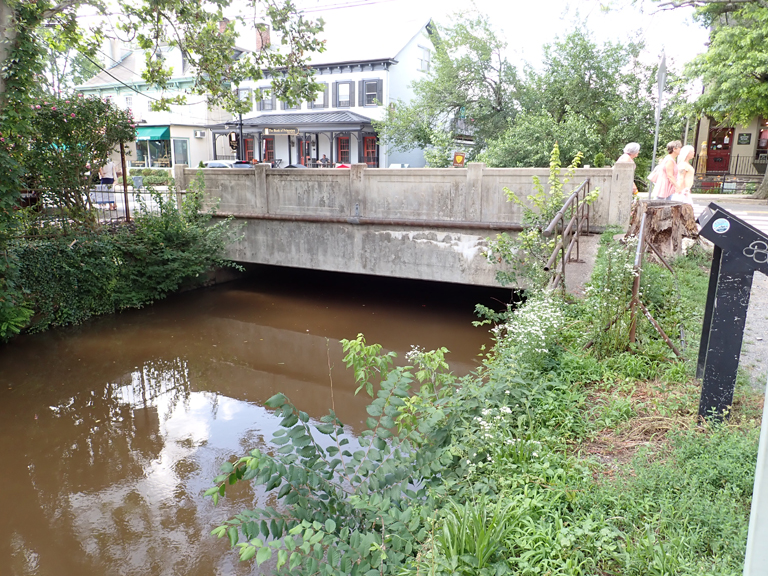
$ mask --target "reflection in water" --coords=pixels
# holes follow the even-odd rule
[[[445,345],[454,351],[454,370],[467,373],[486,335],[470,326],[473,295],[468,298],[465,312],[456,313],[457,298],[443,305],[408,284],[409,296],[400,300],[388,289],[383,297],[368,290],[337,295],[339,288],[322,283],[298,289],[295,276],[235,284],[186,295],[149,309],[93,322],[83,327],[23,338],[0,349],[0,457],[2,461],[3,512],[0,516],[0,574],[50,576],[258,574],[253,564],[240,564],[224,543],[207,535],[214,525],[242,508],[267,503],[258,487],[238,484],[216,508],[202,496],[224,459],[267,444],[280,422],[262,403],[277,391],[283,391],[315,419],[325,414],[330,406],[330,371],[337,413],[354,430],[360,430],[366,399],[355,396],[352,376],[343,366],[339,337],[353,338],[358,331],[402,355],[412,343],[427,347]]]

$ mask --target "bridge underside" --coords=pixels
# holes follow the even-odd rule
[[[285,266],[291,267],[483,286],[500,287],[495,279],[496,269],[484,256],[488,236],[494,238],[495,232],[480,234],[478,230],[445,229],[329,223],[260,220],[240,220],[244,225],[241,240],[229,247],[228,258],[241,262]]]

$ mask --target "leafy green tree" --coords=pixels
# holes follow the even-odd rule
[[[103,64],[95,50],[82,53],[70,47],[68,40],[62,33],[60,26],[54,24],[40,32],[40,37],[44,42],[45,54],[44,52],[45,66],[43,89],[53,95],[61,95],[73,91],[75,87],[84,83],[89,79],[99,73]],[[85,47],[81,48],[85,51]]]
[[[90,186],[90,172],[105,163],[110,154],[120,142],[129,142],[135,139],[135,125],[130,111],[120,109],[112,103],[96,97],[84,97],[80,94],[67,97],[46,97],[30,105],[33,109],[31,134],[6,133],[10,151],[25,171],[24,180],[26,188],[35,190],[49,206],[56,206],[70,218],[79,221],[87,219],[91,201],[87,191]]]
[[[503,134],[491,142],[484,157],[489,164],[495,166],[546,166],[550,160],[545,152],[557,143],[566,157],[574,157],[578,151],[584,153],[585,164],[596,164],[595,158],[601,157],[615,159],[620,155],[625,144],[632,141],[640,143],[645,156],[649,158],[652,150],[656,102],[656,68],[640,63],[639,56],[644,44],[640,42],[597,44],[586,30],[577,29],[545,46],[543,66],[539,69],[528,65],[525,75],[526,80],[519,92],[521,111]],[[674,75],[670,75],[661,125],[661,141],[679,138],[682,125],[683,85]]]
[[[383,122],[375,124],[382,141],[403,151],[414,147],[429,148],[440,148],[446,134],[452,143],[459,136],[471,136],[474,140],[474,150],[481,150],[487,141],[500,133],[516,113],[516,93],[519,82],[517,70],[503,55],[507,44],[495,33],[487,15],[463,13],[455,17],[456,24],[449,26],[433,25],[432,40],[435,48],[430,69],[423,80],[416,81],[413,86],[416,97],[410,102],[397,102]]]
[[[698,56],[687,65],[685,72],[690,79],[701,78],[706,89],[696,102],[697,109],[717,122],[725,124],[748,124],[756,117],[768,117],[768,4],[758,0],[738,2],[719,3],[711,2],[680,2],[663,4],[699,6],[695,17],[703,24],[710,27],[710,41],[706,52]],[[768,198],[768,170],[756,193],[758,198]]]

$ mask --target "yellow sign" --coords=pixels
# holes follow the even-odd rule
[[[464,167],[465,161],[465,153],[461,152],[454,152],[453,157],[453,167]]]

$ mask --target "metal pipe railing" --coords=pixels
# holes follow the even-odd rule
[[[569,196],[548,225],[542,232],[542,236],[549,237],[555,236],[557,240],[553,251],[544,267],[545,272],[550,272],[555,268],[559,258],[560,268],[551,278],[548,287],[553,290],[562,284],[564,288],[566,264],[571,261],[571,255],[575,246],[576,252],[576,260],[578,261],[580,252],[579,245],[579,239],[586,223],[587,233],[589,233],[589,205],[584,201],[589,193],[589,179],[585,179]]]

